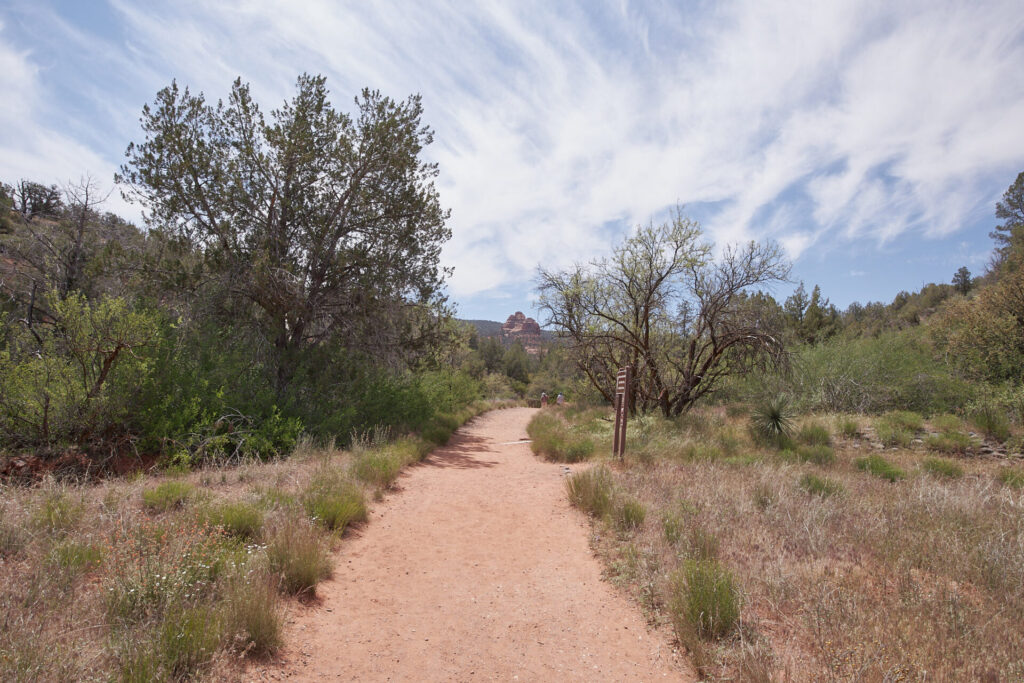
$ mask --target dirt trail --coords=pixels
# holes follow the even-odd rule
[[[638,610],[601,578],[601,568],[589,549],[586,518],[569,506],[564,495],[562,466],[539,461],[529,451],[524,428],[534,410],[512,409],[490,412],[460,429],[447,447],[435,451],[423,464],[409,469],[397,482],[401,489],[376,506],[362,534],[341,544],[334,578],[317,588],[323,600],[289,625],[280,667],[250,672],[260,679],[317,680],[583,680],[636,681],[689,679],[664,637],[648,630]]]

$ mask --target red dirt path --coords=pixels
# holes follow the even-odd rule
[[[362,534],[343,542],[336,556],[335,577],[319,586],[320,604],[298,613],[286,630],[287,647],[275,666],[249,672],[259,680],[431,680],[612,681],[691,680],[695,679],[662,634],[648,630],[637,608],[601,578],[601,568],[588,547],[589,528],[585,517],[568,506],[563,486],[563,466],[537,460],[525,442],[525,426],[535,410],[525,408],[495,411],[475,419],[457,432],[447,447],[435,451],[422,465],[411,468],[397,481],[400,490],[375,507]]]

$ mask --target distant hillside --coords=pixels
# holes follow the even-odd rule
[[[460,320],[460,322],[473,325],[476,328],[478,336],[482,338],[491,337],[502,337],[502,331],[503,323],[495,321],[485,320]],[[540,331],[541,339],[545,342],[551,341],[555,339],[554,332],[542,329]]]
[[[473,325],[476,328],[478,336],[482,338],[496,336],[500,336],[502,326],[501,322],[485,320],[459,320],[461,322]]]

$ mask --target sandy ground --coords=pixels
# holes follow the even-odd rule
[[[335,577],[319,586],[320,603],[297,613],[287,628],[285,650],[275,665],[249,671],[254,679],[394,681],[478,680],[531,681],[594,680],[609,681],[694,680],[663,635],[648,630],[637,608],[601,578],[601,567],[589,549],[587,519],[568,505],[563,486],[563,466],[543,462],[531,455],[524,427],[535,410],[523,408],[490,412],[460,428],[447,447],[435,451],[423,464],[410,468],[398,479],[398,490],[376,505],[363,532],[343,542],[336,556]]]

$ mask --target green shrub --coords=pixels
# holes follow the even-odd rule
[[[614,486],[611,471],[602,465],[575,473],[566,478],[566,488],[570,502],[575,506],[596,517],[603,517],[613,511],[614,501]]]
[[[963,476],[963,469],[956,463],[947,459],[930,457],[923,460],[922,465],[923,470],[935,476],[952,479],[956,479]]]
[[[383,488],[387,488],[397,477],[401,470],[403,462],[395,454],[385,449],[358,452],[354,458],[351,466],[353,475],[362,482]]]
[[[421,438],[430,443],[440,446],[446,445],[455,431],[454,430],[442,424],[434,423],[429,423],[421,432]]]
[[[870,456],[859,458],[854,461],[856,467],[860,470],[892,482],[905,478],[905,473],[899,468],[891,463],[880,455],[875,454]]]
[[[971,447],[971,440],[969,436],[960,432],[946,432],[941,434],[928,436],[925,440],[926,447],[931,450],[944,453],[964,453]]]
[[[167,614],[160,626],[157,644],[159,655],[167,672],[173,680],[185,680],[190,678],[211,661],[214,654],[220,646],[222,635],[222,625],[218,614],[209,607],[202,606],[171,611]]]
[[[257,538],[262,530],[263,522],[263,514],[258,508],[251,504],[243,502],[228,502],[205,509],[201,514],[202,519],[212,525],[223,528],[227,533],[244,540],[252,540]]]
[[[788,400],[781,397],[764,399],[753,407],[751,417],[751,426],[753,435],[758,442],[778,446],[791,435],[793,427],[790,404]]]
[[[646,516],[646,508],[642,502],[632,499],[627,499],[619,502],[615,510],[615,521],[617,526],[624,531],[634,531],[642,526]]]
[[[1000,442],[1005,442],[1011,435],[1009,419],[1004,412],[994,405],[987,404],[982,406],[972,413],[970,417],[972,423],[985,435]]]
[[[845,491],[841,483],[826,477],[819,477],[811,473],[807,473],[801,477],[799,485],[802,489],[811,494],[823,497],[828,497],[841,494]]]
[[[134,308],[123,298],[98,296],[88,299],[78,291],[60,297],[55,289],[41,292],[41,306],[55,324],[37,326],[31,329],[11,325],[0,329],[0,342],[5,342],[0,353],[0,440],[8,447],[31,449],[61,447],[69,443],[102,442],[106,433],[121,438],[134,413],[133,392],[124,387],[136,388],[147,379],[149,368],[140,352],[157,337],[156,316]],[[86,459],[91,457],[90,449],[84,451]]]
[[[740,606],[740,596],[731,572],[712,560],[688,560],[670,579],[669,612],[674,626],[682,641],[687,637],[682,634],[696,633],[700,639],[716,639],[729,635],[739,618]]]
[[[831,444],[831,435],[827,427],[821,423],[816,421],[804,424],[799,431],[796,438],[802,444],[809,446],[827,446]]]
[[[997,473],[997,480],[1006,485],[1016,489],[1024,488],[1024,469],[1012,467],[1004,467]]]
[[[337,469],[325,467],[315,473],[301,495],[301,502],[310,518],[327,528],[339,534],[343,533],[349,523],[365,521],[368,516],[363,492],[357,485],[350,481]]]
[[[935,359],[933,348],[921,325],[897,332],[885,332],[877,336],[833,340],[826,344],[807,345],[799,350],[794,365],[800,370],[792,374],[792,393],[799,397],[801,410],[837,413],[878,413],[897,408],[932,414],[954,410],[975,396],[976,387],[960,377],[946,364]]]
[[[331,575],[332,569],[328,552],[323,539],[313,526],[300,519],[290,518],[275,529],[268,542],[266,551],[269,570],[280,579],[282,589],[289,594],[314,594],[317,583]]]
[[[835,460],[835,455],[833,449],[827,445],[817,445],[813,446],[799,446],[796,452],[797,456],[801,461],[808,462],[823,466],[831,465]]]
[[[160,484],[154,488],[142,491],[143,504],[146,508],[155,512],[163,512],[183,505],[193,493],[193,486],[185,481],[175,480],[170,480]]]

